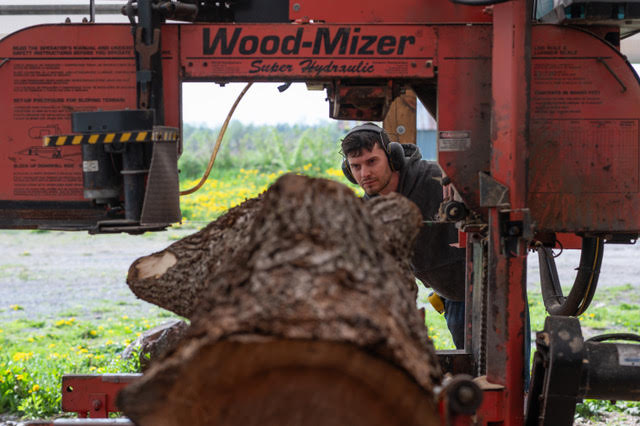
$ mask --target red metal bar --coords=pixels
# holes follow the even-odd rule
[[[106,374],[104,375],[64,375],[62,381],[62,410],[68,412],[74,412],[78,413],[79,417],[106,418],[110,412],[115,412],[120,411],[116,405],[116,398],[118,391],[140,376],[140,374]]]
[[[504,425],[522,425],[524,421],[523,407],[524,403],[524,331],[526,287],[526,244],[519,244],[519,250],[505,250],[502,222],[522,219],[519,214],[526,208],[526,156],[528,129],[528,104],[530,71],[530,3],[526,0],[515,0],[494,6],[492,62],[492,133],[491,174],[493,179],[509,188],[509,208],[491,207],[489,214],[490,237],[489,258],[489,296],[487,366],[487,380],[504,386]]]
[[[478,424],[484,425],[498,423],[504,421],[504,396],[503,389],[497,388],[493,389],[484,389],[483,394],[483,400],[481,405],[478,410],[478,414],[477,418]]]

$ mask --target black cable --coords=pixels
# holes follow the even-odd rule
[[[551,249],[541,246],[537,249],[539,258],[542,296],[547,312],[553,315],[578,316],[586,311],[595,293],[600,270],[603,252],[603,239],[596,237],[583,237],[580,261],[576,278],[568,296],[564,297],[558,276],[554,258]]]
[[[584,342],[602,342],[608,340],[620,340],[633,341],[640,342],[640,335],[635,334],[631,333],[609,333],[591,337]]]

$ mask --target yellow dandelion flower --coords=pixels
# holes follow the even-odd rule
[[[12,358],[14,362],[25,361],[31,359],[33,356],[33,352],[16,352],[13,356]]]
[[[335,177],[342,177],[343,175],[342,169],[330,168],[326,170],[325,169],[325,174]]]

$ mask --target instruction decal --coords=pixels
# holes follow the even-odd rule
[[[114,110],[135,107],[136,88],[134,55],[131,36],[126,26],[44,26],[31,28],[17,33],[0,41],[0,57],[8,59],[0,69],[0,119],[3,131],[0,135],[0,200],[65,201],[84,200],[82,177],[83,166],[80,146],[43,146],[44,137],[71,133],[71,113],[78,111]]]

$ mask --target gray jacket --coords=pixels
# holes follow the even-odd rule
[[[412,263],[414,275],[438,294],[450,300],[459,301],[464,300],[465,278],[465,250],[452,247],[448,244],[457,242],[457,231],[453,223],[428,224],[424,223],[417,238]],[[397,192],[405,196],[419,207],[422,213],[424,221],[434,221],[443,198],[441,181],[442,173],[437,163],[423,160],[418,147],[412,144],[403,144],[405,155],[405,163],[401,171]]]

